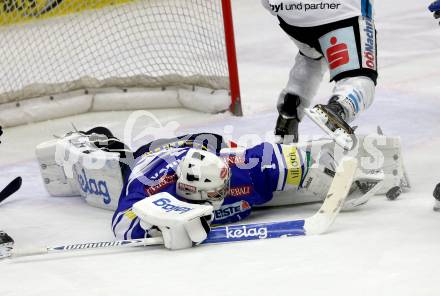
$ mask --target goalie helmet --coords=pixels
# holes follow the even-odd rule
[[[192,148],[188,152],[184,159],[180,163],[177,169],[177,174],[178,178],[176,186],[176,193],[180,196],[188,200],[195,201],[207,201],[215,206],[221,205],[224,199],[229,194],[230,178],[231,176],[230,169],[226,162],[216,155],[210,152]]]

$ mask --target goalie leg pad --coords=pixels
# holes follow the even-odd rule
[[[78,190],[81,196],[85,198],[86,202],[90,205],[112,211],[116,210],[123,185],[123,177],[119,161],[119,154],[100,150],[96,150],[90,153],[85,153],[81,154],[79,160],[73,167],[74,173],[74,180],[77,185]]]
[[[90,205],[110,210],[116,210],[123,183],[123,175],[120,163],[120,152],[109,152],[96,145],[97,142],[96,137],[102,137],[104,143],[110,142],[106,135],[96,134],[87,134],[80,132],[75,132],[69,134],[62,138],[45,142],[37,146],[36,151],[37,158],[40,165],[42,177],[47,190],[52,196],[83,196]]]
[[[70,146],[69,142],[79,138],[80,134],[72,134],[72,135],[59,139],[52,140],[39,144],[36,148],[36,156],[39,163],[41,173],[46,190],[53,196],[76,196],[80,195],[79,191],[74,180],[72,171],[73,163],[69,163],[67,159],[72,159],[69,154]]]
[[[359,166],[364,172],[368,172],[381,170],[384,174],[383,186],[378,190],[377,194],[386,194],[387,192],[395,187],[400,187],[403,191],[411,189],[410,181],[404,164],[400,137],[382,135],[379,128],[379,133],[366,136],[362,136],[358,137],[359,141],[359,150],[351,153],[357,153],[357,158],[359,161]]]

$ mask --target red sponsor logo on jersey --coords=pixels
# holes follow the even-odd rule
[[[250,204],[246,201],[242,201],[242,208],[243,210],[247,210],[251,208]]]
[[[197,192],[197,188],[193,186],[187,184],[181,183],[179,183],[178,186],[179,190],[185,191],[193,193],[196,193]]]
[[[231,155],[224,157],[225,160],[229,166],[243,164],[245,163],[245,159],[244,155]]]
[[[151,196],[159,192],[164,188],[171,184],[176,182],[177,178],[178,177],[174,174],[172,175],[166,175],[160,178],[158,184],[153,186],[145,186],[145,192]]]
[[[350,58],[347,44],[343,43],[337,44],[338,41],[336,37],[332,37],[329,42],[333,45],[326,50],[329,65],[331,70],[333,70],[350,62]]]
[[[251,208],[250,204],[246,201],[238,201],[238,202],[231,204],[223,206],[219,209],[214,211],[214,215],[216,220],[221,220],[226,219],[230,217],[232,217],[240,213],[246,212],[247,211]]]
[[[232,148],[237,148],[238,146],[238,144],[237,143],[233,141],[229,141],[229,146]]]
[[[223,169],[222,167],[220,174],[220,178],[223,179],[227,178],[229,174],[229,169],[225,167]]]
[[[375,32],[374,27],[372,22],[368,20],[366,20],[366,26],[364,30],[366,38],[364,46],[365,49],[363,54],[365,59],[365,65],[369,68],[375,70],[376,68],[376,61],[375,36]]]
[[[230,190],[229,195],[232,197],[237,197],[246,196],[251,194],[252,190],[251,186],[242,186],[240,187],[234,187],[230,188]]]

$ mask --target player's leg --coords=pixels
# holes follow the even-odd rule
[[[346,122],[350,123],[356,118],[358,114],[370,107],[374,100],[375,88],[375,84],[371,78],[364,76],[356,76],[348,78],[340,80],[336,83],[333,91],[333,95],[326,106],[333,112]]]
[[[284,90],[280,94],[277,106],[279,114],[276,125],[275,133],[279,138],[279,142],[286,143],[298,142],[298,125],[304,116],[304,108],[310,107],[313,97],[315,96],[326,70],[326,64],[322,55],[315,49],[309,45],[292,38],[294,42],[300,50],[296,57],[295,64],[290,72],[288,84]]]
[[[373,103],[375,86],[378,77],[377,66],[377,46],[374,20],[362,17],[357,18],[353,18],[332,24],[325,28],[325,34],[319,38],[321,49],[326,58],[330,72],[330,80],[336,82],[334,90],[328,105],[339,103],[344,112],[343,119],[348,122],[353,121],[357,115],[368,108]]]
[[[376,33],[373,20],[362,17],[358,17],[322,26],[321,28],[323,35],[319,38],[320,48],[327,61],[330,72],[330,79],[336,83],[331,97],[327,105],[318,105],[313,108],[309,114],[315,122],[322,126],[330,132],[335,132],[338,128],[349,134],[354,133],[348,124],[371,105],[374,99],[375,89],[378,74],[376,60],[377,60]]]

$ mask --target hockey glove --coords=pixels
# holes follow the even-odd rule
[[[134,204],[133,211],[141,220],[141,226],[145,229],[150,229],[153,225],[159,228],[162,233],[165,247],[173,250],[189,248],[202,242],[206,239],[210,230],[209,223],[212,217],[213,207],[209,205],[190,204],[179,200],[168,193],[164,192],[148,197],[141,201]]]

